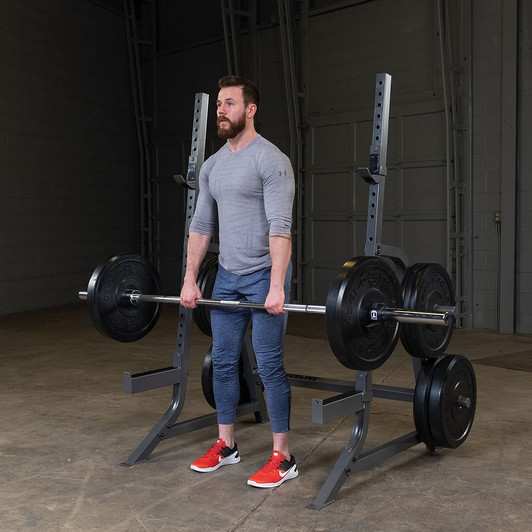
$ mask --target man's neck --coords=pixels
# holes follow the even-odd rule
[[[252,142],[257,135],[256,131],[253,126],[252,128],[247,128],[245,129],[235,137],[227,140],[228,148],[229,146],[230,151],[235,152],[239,151],[243,149]]]

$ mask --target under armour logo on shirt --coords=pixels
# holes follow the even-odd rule
[[[279,171],[279,176],[284,176],[282,175],[286,176],[287,174],[286,169],[283,173],[283,171]]]

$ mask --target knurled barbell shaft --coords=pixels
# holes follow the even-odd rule
[[[409,311],[398,309],[378,309],[379,319],[391,319],[399,322],[446,326],[449,322],[449,312],[444,312],[440,313],[434,312]],[[133,305],[140,301],[162,303],[180,304],[181,297],[175,296],[153,295],[143,294],[134,291],[125,293],[123,297],[128,298]],[[261,303],[248,301],[228,300],[199,299],[195,301],[198,305],[251,308],[265,310],[265,306]],[[282,307],[285,311],[292,312],[322,314],[326,314],[326,307],[317,305],[293,304],[286,304]],[[79,292],[79,298],[83,300],[87,300],[87,292]]]
[[[248,301],[228,300],[202,299],[197,299],[196,302],[199,305],[214,306],[251,308],[265,310],[265,306],[261,303]],[[139,301],[169,303],[180,304],[180,297],[176,296],[148,295],[133,292],[130,294],[125,294],[125,297],[129,297],[132,303]],[[282,307],[285,311],[307,313],[325,314],[326,306],[320,306],[297,304],[286,304]]]
[[[155,302],[175,304],[180,304],[181,298],[177,296],[151,295],[143,294],[133,291],[129,293],[125,293],[123,297],[128,298],[132,304],[142,301],[147,302]],[[196,302],[199,305],[228,307],[226,306],[235,307],[251,308],[265,310],[265,306],[261,303],[248,301],[229,300],[197,299]],[[306,313],[325,314],[326,307],[324,306],[297,304],[286,304],[282,307],[287,311],[294,312]],[[83,300],[87,300],[87,292],[79,292],[79,298]]]

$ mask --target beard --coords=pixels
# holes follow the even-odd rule
[[[218,136],[225,140],[234,138],[245,129],[246,124],[245,113],[243,113],[240,118],[233,122],[227,118],[223,117],[217,117],[218,132]],[[223,122],[227,123],[229,127],[220,128],[220,126]]]

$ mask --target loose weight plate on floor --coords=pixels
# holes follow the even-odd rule
[[[455,300],[452,282],[446,270],[440,264],[416,264],[408,269],[402,283],[403,302],[404,310],[434,312],[436,305],[455,307]],[[444,353],[452,337],[455,322],[455,318],[451,315],[448,326],[407,323],[403,324],[401,332],[401,340],[408,353],[412,356],[422,358],[436,358]]]
[[[339,362],[351,369],[366,371],[374,370],[382,365],[393,352],[399,337],[399,324],[396,320],[373,321],[370,316],[372,308],[377,304],[389,308],[400,308],[402,303],[401,290],[398,279],[392,269],[383,259],[376,257],[357,257],[346,262],[335,277],[329,289],[326,304],[326,326],[328,339],[332,350]]]
[[[149,261],[142,256],[134,254],[122,254],[114,257],[98,266],[94,271],[88,284],[87,299],[89,314],[94,325],[102,334],[120,342],[133,342],[139,340],[151,331],[158,319],[162,308],[159,303],[149,302],[140,302],[132,303],[127,296],[127,292],[136,291],[146,294],[159,294],[159,276],[157,271]]]

